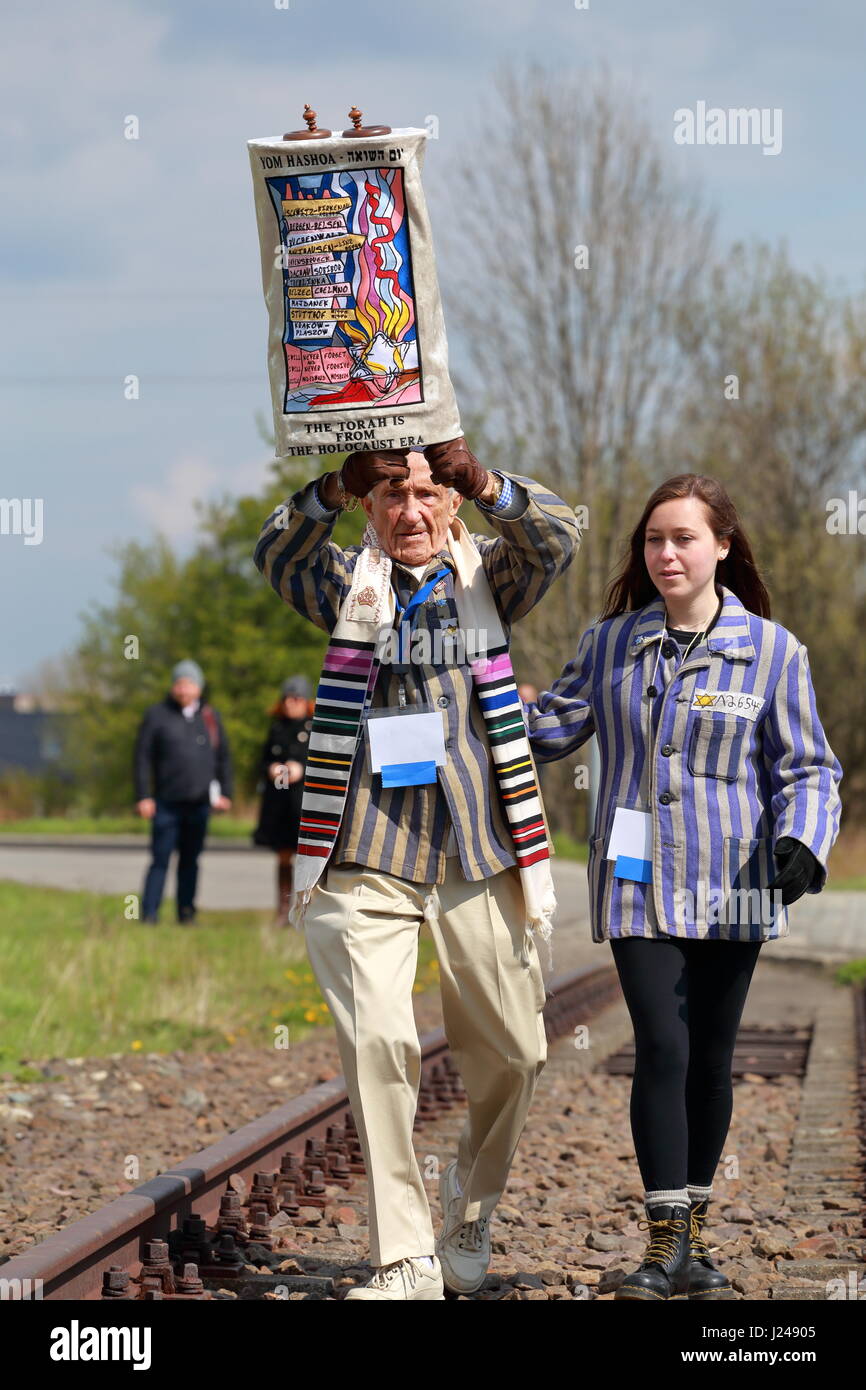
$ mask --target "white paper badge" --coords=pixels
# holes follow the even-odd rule
[[[690,708],[711,714],[728,714],[755,720],[765,705],[765,700],[748,692],[702,690],[695,692]]]
[[[412,712],[401,715],[389,715],[368,719],[366,726],[370,743],[371,771],[381,772],[383,765],[408,764],[432,762],[437,766],[447,766],[447,756],[444,737],[444,723],[440,710],[429,712]]]
[[[606,858],[616,860],[619,855],[640,859],[652,860],[652,818],[649,812],[618,807],[615,811]]]
[[[614,877],[649,883],[652,877],[653,831],[651,813],[617,806],[605,858],[615,862]]]

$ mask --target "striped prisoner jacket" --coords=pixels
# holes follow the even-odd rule
[[[574,752],[595,733],[599,742],[601,777],[588,870],[593,940],[639,935],[764,940],[788,935],[787,910],[767,888],[775,873],[772,844],[785,835],[801,840],[823,867],[809,891],[819,892],[826,880],[826,860],[839,831],[841,769],[819,721],[806,647],[782,625],[747,612],[731,589],[717,585],[723,600],[721,612],[705,641],[683,661],[683,649],[671,638],[672,656],[661,654],[666,606],[661,596],[644,607],[589,626],[581,637],[576,654],[552,686],[525,710],[535,760],[543,763]],[[650,811],[652,818],[652,883],[614,877],[614,863],[605,857],[616,806]],[[654,699],[646,694],[651,682],[659,690]]]
[[[458,852],[463,874],[469,880],[480,880],[517,864],[512,837],[496,785],[485,724],[468,664],[415,665],[418,698],[445,712],[448,762],[435,784],[385,789],[367,770],[363,739],[353,761],[345,814],[330,862],[360,863],[414,882],[444,882],[448,853]],[[542,485],[521,475],[503,473],[515,486],[514,506],[498,511],[493,507],[479,507],[499,534],[495,538],[473,533],[507,638],[511,625],[531,611],[554,581],[568,568],[579,546],[579,526],[573,509]],[[360,546],[339,547],[329,539],[339,513],[322,514],[309,485],[279,506],[264,523],[255,551],[255,564],[285,602],[329,634],[351,583]],[[417,625],[426,625],[431,637],[457,620],[452,559],[446,546],[418,577],[396,560],[391,574],[402,606],[430,574],[445,565],[450,572],[423,606]],[[384,663],[378,673],[371,708],[397,705],[398,680]]]

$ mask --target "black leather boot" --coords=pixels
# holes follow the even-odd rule
[[[639,1227],[648,1227],[650,1232],[646,1252],[638,1269],[629,1274],[615,1292],[614,1298],[618,1300],[663,1300],[688,1294],[690,1272],[690,1208],[684,1202],[646,1206],[647,1221],[638,1223]]]
[[[734,1298],[734,1291],[728,1279],[714,1264],[702,1234],[702,1227],[707,1216],[708,1198],[690,1202],[690,1259],[688,1295],[689,1299],[702,1300]]]

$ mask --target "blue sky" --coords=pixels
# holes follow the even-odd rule
[[[440,138],[429,142],[423,178],[434,232],[444,212],[448,162],[471,148],[471,127],[501,61],[535,58],[556,70],[587,72],[603,63],[635,92],[679,172],[694,174],[719,216],[721,241],[753,236],[786,241],[794,263],[854,290],[863,287],[866,244],[864,43],[866,10],[858,0],[808,3],[596,0],[579,12],[571,0],[446,0],[399,7],[374,0],[291,0],[285,10],[266,0],[93,0],[73,6],[54,0],[31,6],[20,1],[4,7],[4,45],[0,56],[3,188],[0,273],[4,326],[0,380],[3,444],[0,497],[43,498],[42,544],[0,533],[0,682],[24,691],[42,659],[59,660],[76,638],[79,614],[92,602],[109,600],[116,564],[106,547],[164,531],[183,552],[195,541],[194,499],[249,492],[265,482],[270,457],[255,432],[255,412],[267,414],[266,325],[246,141],[297,126],[305,100],[337,131],[354,101],[370,122],[414,127],[437,115]],[[783,150],[775,159],[754,148],[675,147],[672,112],[697,103],[783,108]],[[141,379],[141,399],[124,401],[123,378],[133,372]],[[138,141],[123,139],[123,120],[133,113],[141,122]]]

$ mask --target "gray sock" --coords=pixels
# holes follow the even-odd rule
[[[694,1202],[709,1198],[713,1192],[712,1185],[704,1187],[692,1184],[688,1184],[687,1189],[690,1201]]]
[[[659,1205],[666,1205],[674,1203],[689,1206],[689,1193],[687,1188],[673,1189],[648,1191],[644,1193],[644,1202],[647,1207],[653,1207]]]

